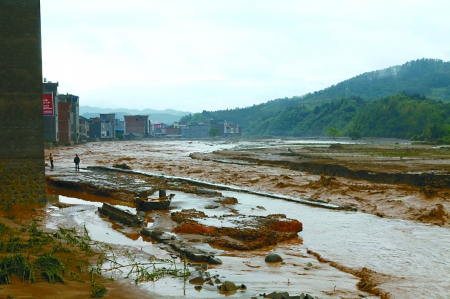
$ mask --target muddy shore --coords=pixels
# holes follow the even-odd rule
[[[132,207],[134,198],[141,192],[153,193],[160,189],[168,189],[191,193],[200,186],[163,179],[163,175],[181,177],[212,184],[240,187],[250,190],[305,199],[312,202],[351,207],[363,212],[381,217],[409,220],[449,228],[449,216],[448,187],[449,175],[447,168],[450,158],[450,150],[426,145],[413,145],[399,141],[391,141],[387,144],[372,142],[368,144],[345,144],[346,140],[340,141],[315,142],[306,144],[283,140],[263,140],[258,142],[232,141],[216,141],[209,143],[194,141],[183,141],[183,150],[171,143],[154,141],[145,142],[94,143],[73,147],[61,147],[46,151],[46,157],[51,151],[55,157],[55,169],[46,169],[48,185],[55,187],[113,199],[123,205]],[[305,249],[301,254],[305,260],[316,258],[323,264],[320,270],[331,274],[330,266],[355,276],[354,288],[334,293],[318,287],[316,295],[320,298],[354,298],[375,294],[383,298],[391,298],[388,291],[378,287],[391,278],[364,268],[356,271],[323,259],[319,254]],[[133,170],[154,174],[150,176],[111,171],[106,175],[93,171],[92,166],[103,166],[110,168],[114,165],[127,165]],[[155,227],[175,227],[174,223],[158,214],[159,220],[154,222]],[[82,158],[81,172],[74,171],[72,162],[76,152]],[[184,239],[194,239],[197,244],[204,236],[189,233]],[[270,246],[252,254],[261,256],[275,248]],[[237,213],[231,205],[226,207],[230,214]],[[210,145],[219,149],[212,152],[208,149]],[[314,284],[320,284],[320,275],[316,274],[318,281]],[[281,238],[278,247],[283,248],[283,242]],[[346,281],[342,276],[336,280]]]
[[[180,157],[170,148],[158,148],[158,142],[148,143],[149,147],[139,143],[122,144],[124,148],[133,147],[135,151],[122,156],[120,150],[108,152],[108,144],[97,143],[79,147],[63,147],[53,150],[56,162],[61,164],[65,168],[71,166],[72,156],[77,153],[83,156],[82,165],[92,165],[111,166],[124,163],[132,169],[161,174],[190,178],[215,184],[230,185],[263,192],[273,193],[343,206],[355,207],[359,211],[383,217],[417,221],[445,227],[449,227],[450,196],[450,148],[429,145],[412,145],[403,141],[388,140],[386,144],[378,140],[362,144],[345,144],[349,140],[333,141],[337,146],[324,143],[297,144],[293,141],[267,141],[247,143],[219,141],[224,144],[224,149],[212,152],[204,151],[196,152],[198,141],[186,142],[192,149],[188,149],[189,155]],[[140,158],[140,147],[151,155]]]

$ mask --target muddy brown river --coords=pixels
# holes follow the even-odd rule
[[[297,219],[303,223],[303,231],[299,233],[299,239],[272,247],[253,251],[231,251],[211,247],[207,244],[201,244],[203,249],[213,252],[223,261],[223,265],[211,267],[210,272],[237,283],[247,285],[248,289],[227,296],[246,298],[274,291],[287,291],[291,295],[306,293],[322,298],[358,298],[369,295],[356,288],[359,279],[341,268],[360,269],[364,268],[377,272],[373,279],[381,290],[391,298],[450,298],[450,265],[448,261],[450,242],[450,232],[448,228],[405,220],[384,218],[361,212],[338,211],[308,206],[293,202],[234,191],[222,191],[223,195],[235,197],[240,201],[234,208],[242,214],[249,215],[285,214],[288,218]],[[268,144],[247,141],[235,142],[209,142],[171,140],[154,142],[127,142],[93,143],[75,147],[63,147],[51,150],[55,157],[55,171],[72,172],[74,154],[78,152],[82,161],[82,171],[89,171],[85,166],[96,165],[110,166],[114,163],[127,163],[134,170],[162,175],[171,175],[272,193],[281,191],[258,185],[246,185],[238,181],[257,179],[263,173],[270,176],[302,176],[310,180],[318,180],[320,177],[281,168],[266,167],[262,170],[251,171],[252,165],[224,165],[209,161],[192,160],[188,155],[193,152],[210,152],[223,149],[260,147]],[[60,226],[86,225],[93,239],[163,257],[170,257],[163,246],[140,237],[132,237],[117,229],[113,223],[102,220],[96,213],[96,208],[109,199],[49,188],[48,193],[49,203],[47,225],[51,229]],[[206,286],[200,291],[183,281],[173,278],[165,278],[157,282],[142,283],[138,287],[168,298],[218,298],[226,295],[218,294],[216,289]],[[200,209],[211,200],[191,194],[173,191],[176,195],[172,202],[172,212],[193,208]],[[271,265],[264,263],[264,257],[271,251],[278,253],[285,259],[283,264]],[[59,202],[78,205],[72,209],[59,210],[54,206]],[[227,212],[220,209],[206,211],[212,216]],[[227,226],[227,223],[208,223],[209,219],[204,224]],[[319,262],[315,256],[319,256],[328,263]],[[312,142],[296,140],[295,144]],[[290,196],[302,198],[301,193]],[[158,224],[158,219],[149,226]],[[390,197],[394,202],[398,198]]]

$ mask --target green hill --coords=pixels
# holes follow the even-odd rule
[[[262,104],[228,110],[210,111],[185,116],[180,120],[190,122],[208,121],[210,119],[223,119],[233,123],[237,123],[244,128],[244,134],[249,135],[302,136],[321,135],[327,134],[329,127],[337,128],[349,132],[355,127],[359,127],[366,134],[374,134],[380,137],[390,137],[393,131],[385,130],[371,131],[364,129],[364,122],[370,119],[355,118],[358,112],[372,101],[398,94],[415,94],[430,100],[445,102],[450,102],[450,62],[446,62],[436,59],[418,59],[399,66],[390,67],[386,69],[365,73],[332,86],[323,90],[301,96],[296,96],[291,98],[277,99]],[[416,122],[420,123],[424,120],[416,119]],[[406,132],[397,135],[406,136]],[[388,135],[380,136],[381,132]],[[369,106],[370,110],[377,108]],[[387,119],[383,118],[388,125]],[[369,114],[374,112],[365,112]]]
[[[305,95],[302,99],[302,103],[313,106],[342,97],[358,96],[369,100],[376,99],[404,92],[410,94],[420,94],[432,99],[446,101],[450,101],[450,62],[446,62],[436,59],[419,59],[417,60],[408,62],[400,66],[393,66],[386,69],[365,73],[332,86],[323,90]]]

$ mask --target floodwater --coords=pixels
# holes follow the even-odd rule
[[[290,295],[308,293],[323,298],[355,298],[364,293],[356,290],[357,279],[351,275],[337,270],[325,264],[320,263],[312,256],[306,253],[306,249],[310,249],[325,258],[346,267],[360,269],[364,267],[386,275],[379,288],[390,293],[393,298],[450,298],[450,265],[447,261],[450,245],[450,231],[445,228],[400,220],[382,218],[358,212],[334,211],[256,195],[223,190],[222,195],[236,197],[240,203],[234,207],[242,214],[251,215],[286,214],[287,218],[297,219],[303,223],[303,230],[299,235],[298,241],[250,252],[225,251],[202,244],[207,249],[215,253],[224,263],[219,266],[214,266],[209,269],[211,275],[220,274],[222,279],[249,286],[247,291],[234,293],[229,297],[243,297],[247,298],[274,291],[287,291]],[[56,195],[49,195],[49,200],[80,205],[69,209],[49,211],[48,227],[53,228],[64,225],[80,225],[85,224],[93,239],[113,244],[128,246],[156,256],[170,258],[169,254],[160,245],[120,230],[114,224],[99,217],[96,213],[97,207],[106,199],[89,196],[87,200],[82,194],[58,195],[65,192],[51,189]],[[216,298],[220,296],[212,286],[204,286],[201,291],[197,291],[187,283],[174,278],[165,278],[158,283],[141,283],[139,287],[167,296],[194,298]],[[236,146],[231,144],[218,144],[178,142],[178,146],[170,141],[170,157],[174,162],[188,156],[191,151],[209,151]],[[194,195],[170,191],[176,194],[172,202],[173,211],[190,208],[201,209],[212,200]],[[264,262],[264,258],[271,249],[283,256],[285,264],[269,265]],[[162,159],[165,154],[160,151],[138,152],[135,148],[130,150],[130,155],[158,155]],[[211,215],[220,215],[226,211],[218,210],[204,210]],[[312,263],[311,270],[304,270],[308,263]]]

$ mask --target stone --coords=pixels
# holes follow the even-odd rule
[[[281,256],[277,254],[273,253],[270,253],[266,256],[265,261],[266,262],[271,262],[269,263],[278,262],[282,262],[283,260]]]
[[[272,292],[272,293],[265,295],[264,298],[277,299],[288,299],[290,298],[289,293],[285,292]]]
[[[202,285],[204,282],[204,280],[202,276],[198,276],[194,278],[189,280],[189,283],[193,284]]]
[[[208,260],[208,263],[211,264],[222,264],[222,261],[218,258],[210,256]]]
[[[234,291],[238,289],[238,288],[234,283],[229,281],[226,281],[221,285],[220,290],[223,291]]]
[[[215,209],[219,207],[218,205],[209,205],[205,206],[205,209]]]

